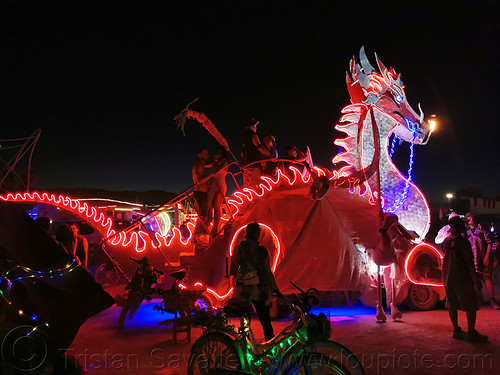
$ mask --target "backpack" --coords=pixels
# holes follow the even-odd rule
[[[258,285],[260,281],[259,278],[258,273],[254,265],[252,265],[248,258],[248,251],[250,250],[247,244],[245,247],[245,241],[239,245],[238,257],[238,261],[239,265],[238,270],[236,277],[236,286],[254,285]]]

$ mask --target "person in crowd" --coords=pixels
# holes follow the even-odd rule
[[[71,228],[68,224],[61,224],[57,229],[56,236],[56,240],[64,249],[67,253],[74,257],[76,256],[76,239],[74,233]]]
[[[271,135],[264,137],[263,142],[265,146],[271,155],[270,158],[273,159],[278,159],[277,143],[275,137]],[[262,169],[263,167],[262,174],[264,175],[271,176],[275,176],[277,172],[277,162],[272,160],[267,161],[262,163]]]
[[[273,296],[272,293],[281,294],[278,288],[271,269],[269,251],[263,246],[259,244],[261,236],[261,228],[258,223],[254,222],[247,225],[245,239],[237,245],[231,258],[230,275],[234,277],[234,290],[240,297],[251,301],[257,313],[264,332],[265,339],[269,340],[274,337],[274,333],[270,316],[270,308]]]
[[[444,241],[448,235],[448,234],[450,227],[447,223],[446,225],[441,228],[435,238],[434,243],[437,245],[441,245]],[[457,216],[458,217],[459,215],[453,212],[448,217],[448,221]]]
[[[476,271],[480,276],[485,285],[490,298],[490,305],[497,310],[498,306],[495,299],[494,288],[491,277],[492,272],[491,251],[493,240],[480,229],[478,217],[467,213],[466,218],[468,225],[467,237],[471,245],[473,254]],[[478,290],[479,298],[482,302],[482,284],[478,284]]]
[[[227,154],[226,150],[221,145],[215,150],[214,159],[212,163],[212,177],[209,181],[209,185],[207,197],[208,211],[211,212],[210,216],[213,217],[213,224],[211,232],[211,237],[214,238],[217,236],[219,228],[220,218],[222,214],[222,207],[227,190],[226,177],[228,165]]]
[[[488,226],[486,222],[479,222],[476,218],[472,217],[475,221],[473,225],[476,225],[482,236],[481,248],[482,260],[482,264],[478,267],[478,271],[481,275],[485,284],[490,297],[490,305],[499,311],[500,307],[495,298],[494,286],[492,281],[492,277],[494,266],[494,251],[493,247],[495,242],[495,240],[492,233],[488,230]]]
[[[297,147],[293,145],[291,146],[287,146],[286,151],[286,159],[291,161],[284,161],[284,172],[291,178],[293,178],[293,172],[289,168],[293,166],[298,169],[302,172],[303,168],[299,163],[304,163],[306,160],[306,155],[297,148]]]
[[[71,226],[71,231],[72,229],[76,242],[76,247],[75,254],[78,259],[83,267],[87,270],[88,256],[88,242],[86,238],[81,234],[77,224],[73,223]]]
[[[297,163],[301,163],[305,161],[306,161],[306,155],[297,148],[296,146],[292,145],[293,146],[288,146],[286,150],[287,154],[287,159],[291,160]]]
[[[253,118],[246,123],[244,133],[242,139],[242,150],[244,186],[249,187],[256,187],[259,185],[262,172],[261,163],[258,163],[265,157],[271,158],[272,156],[266,147],[261,142],[257,134],[257,127],[260,122]]]
[[[453,338],[458,339],[465,339],[470,342],[488,342],[488,337],[479,333],[475,328],[478,305],[476,289],[474,285],[480,282],[474,266],[474,258],[470,243],[463,235],[466,231],[465,222],[459,217],[454,217],[449,220],[449,235],[444,241],[442,246],[444,253],[442,272],[443,284],[445,288],[449,317],[453,327]],[[466,312],[468,330],[465,335],[458,323],[458,310],[459,308]]]

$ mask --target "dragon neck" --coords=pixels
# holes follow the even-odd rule
[[[383,210],[397,214],[401,223],[409,230],[415,231],[421,239],[426,234],[429,225],[430,213],[424,196],[412,182],[407,182],[406,176],[401,173],[393,163],[388,152],[388,142],[393,129],[397,124],[395,120],[376,107],[371,107],[361,104],[349,105],[343,110],[344,114],[336,129],[346,133],[347,137],[336,140],[335,144],[343,147],[343,152],[339,153],[333,160],[334,164],[341,161],[347,164],[337,171],[339,176],[347,176],[368,167],[376,155],[376,139],[379,138],[379,157],[380,189],[384,203]],[[367,183],[372,194],[378,190],[378,181],[374,178],[370,178]],[[374,128],[378,133],[378,137],[374,132]]]

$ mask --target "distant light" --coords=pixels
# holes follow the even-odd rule
[[[447,193],[446,196],[446,198],[450,199],[453,198],[453,194],[449,193]]]

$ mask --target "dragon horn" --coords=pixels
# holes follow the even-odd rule
[[[395,82],[395,83],[397,86],[402,87],[403,85],[402,79],[402,75],[400,73]]]
[[[418,103],[418,107],[420,112],[420,116],[419,120],[420,124],[422,124],[424,119],[424,113],[421,107],[420,103]]]
[[[357,63],[355,67],[356,71],[356,74],[360,84],[362,87],[367,89],[370,88],[371,84],[370,83],[370,77],[362,72],[360,67]]]
[[[346,82],[347,86],[353,85],[352,84],[352,79],[350,77],[348,72],[346,70]]]
[[[377,54],[378,53],[375,53],[375,57],[381,74],[385,77],[387,77],[387,69],[378,57]]]
[[[365,52],[364,45],[363,45],[360,50],[360,54],[359,52],[360,58],[360,62],[362,67],[365,74],[371,74],[374,69],[371,65],[367,57]]]
[[[356,75],[355,64],[355,57],[353,56],[349,63],[350,67],[351,77],[355,80],[357,79]]]

